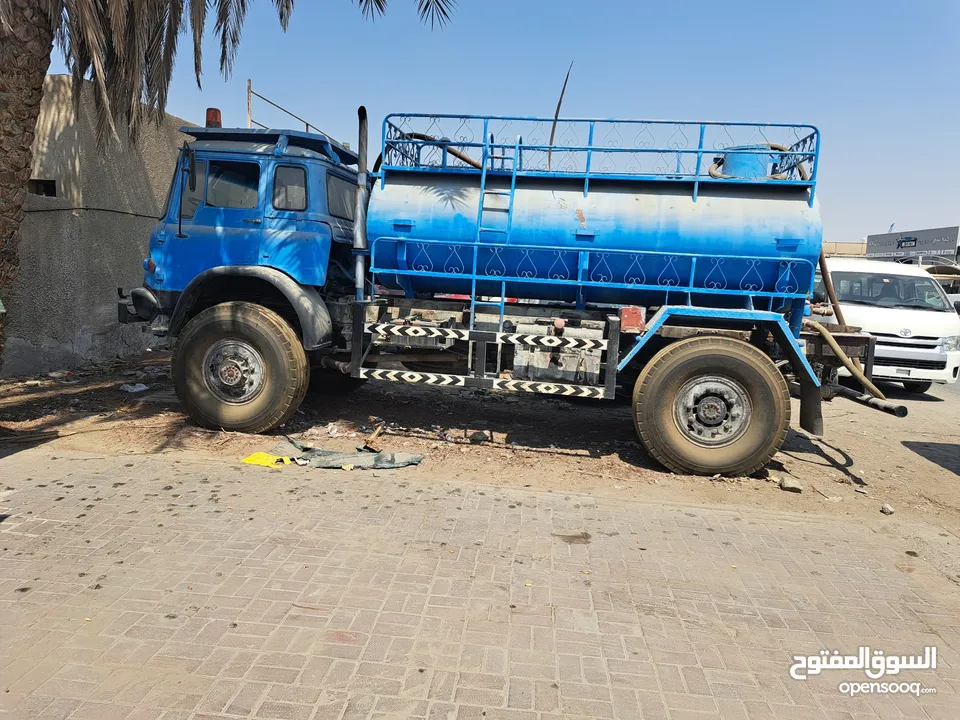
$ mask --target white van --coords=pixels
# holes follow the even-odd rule
[[[828,258],[829,271],[847,325],[859,327],[877,337],[873,371],[873,379],[901,382],[907,391],[925,393],[933,383],[955,383],[960,375],[960,316],[940,285],[927,271],[919,267],[883,261],[841,257]],[[822,280],[818,273],[813,302],[824,302],[826,298]],[[835,322],[832,316],[827,316],[827,321]]]

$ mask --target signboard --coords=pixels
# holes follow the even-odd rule
[[[937,256],[957,258],[958,252],[958,227],[939,228],[871,235],[867,237],[866,258],[894,258],[920,256]]]

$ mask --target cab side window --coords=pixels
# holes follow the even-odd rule
[[[207,206],[222,208],[253,209],[257,207],[260,172],[259,164],[255,163],[211,160],[209,163],[206,202]]]
[[[273,207],[278,210],[293,211],[304,211],[307,207],[306,173],[303,167],[287,166],[278,166],[275,171],[273,197]]]
[[[206,188],[207,162],[198,160],[196,164],[196,183],[195,188],[192,192],[189,187],[189,179],[183,176],[182,199],[182,218],[193,218],[198,207],[203,200]]]
[[[328,209],[329,215],[351,221],[355,219],[355,195],[358,185],[331,173],[327,173],[327,189]]]

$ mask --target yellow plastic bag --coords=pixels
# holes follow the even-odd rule
[[[243,463],[273,468],[292,463],[294,459],[287,457],[277,456],[264,452],[255,452],[242,460]]]

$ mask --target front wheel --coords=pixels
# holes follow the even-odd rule
[[[923,394],[929,391],[932,386],[932,381],[905,381],[902,383],[904,388],[908,392],[918,394]]]
[[[293,328],[278,314],[260,305],[243,302],[227,302],[204,310],[189,322],[179,337],[173,357],[172,372],[176,392],[191,418],[200,425],[208,428],[255,433],[267,432],[288,421],[302,401],[308,386],[310,371],[302,344]]]
[[[702,475],[742,475],[756,472],[772,458],[784,441],[790,418],[789,392],[783,376],[767,356],[749,343],[722,337],[696,337],[672,343],[658,352],[641,371],[634,388],[633,399],[634,424],[641,441],[651,456],[667,468],[679,473]]]

